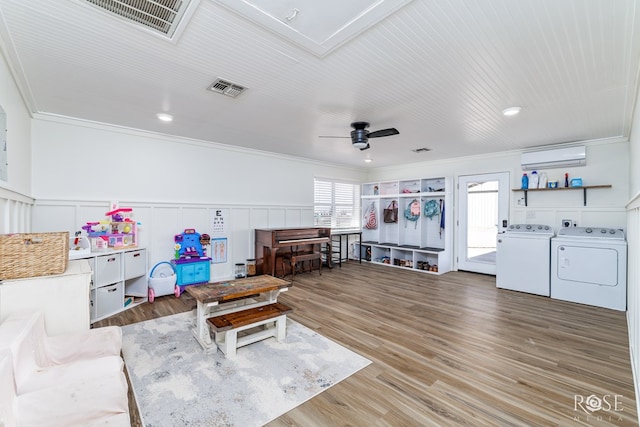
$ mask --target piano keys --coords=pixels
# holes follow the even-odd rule
[[[276,259],[285,254],[294,251],[314,251],[324,245],[326,253],[326,261],[328,266],[331,267],[331,229],[328,227],[298,227],[296,228],[262,229],[255,229],[255,249],[256,267],[259,274],[269,274],[275,276],[278,272],[283,276],[289,273],[285,269],[284,263],[276,263]]]

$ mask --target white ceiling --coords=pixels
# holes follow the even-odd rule
[[[15,72],[17,80],[31,111],[71,117],[365,168],[364,158],[371,157],[370,168],[577,141],[628,138],[638,78],[640,46],[638,0],[420,0],[393,2],[396,6],[373,17],[380,22],[361,21],[334,46],[318,52],[271,30],[253,17],[244,17],[224,4],[230,1],[200,0],[174,42],[103,12],[81,0],[0,0],[2,49]],[[371,149],[363,151],[353,148],[349,139],[317,137],[321,135],[349,135],[351,121],[369,121],[371,131],[395,126],[401,134],[370,140]],[[248,88],[237,99],[207,91],[207,87],[218,77]],[[298,19],[308,18],[310,10],[306,0],[270,1],[274,8],[299,9]],[[335,26],[334,13],[318,14],[316,22]],[[513,117],[502,116],[501,109],[522,105],[522,113]],[[155,117],[160,111],[174,115],[173,123],[161,123]],[[414,154],[413,149],[428,147],[430,152]],[[341,2],[327,2],[337,12]],[[329,37],[321,31],[319,46]],[[385,1],[363,2],[374,6]]]

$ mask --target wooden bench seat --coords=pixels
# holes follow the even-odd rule
[[[309,267],[309,271],[312,271],[316,260],[318,261],[318,269],[320,276],[322,273],[322,252],[305,252],[303,253],[295,253],[290,256],[289,261],[291,265],[291,270],[292,276],[291,281],[293,282],[295,275],[296,269],[298,262],[302,262],[309,261],[310,265]]]
[[[294,310],[288,306],[278,302],[274,303],[219,315],[207,319],[207,323],[215,336],[215,342],[228,359],[235,356],[237,348],[271,337],[275,337],[277,341],[284,340],[286,333],[286,315]],[[238,332],[263,325],[264,328],[238,338]]]

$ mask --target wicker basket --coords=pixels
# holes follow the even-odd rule
[[[67,266],[69,250],[69,232],[53,232],[51,233],[23,233],[0,235],[0,280],[23,278],[59,274],[63,274]]]

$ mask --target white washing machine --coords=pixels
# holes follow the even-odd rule
[[[546,225],[532,224],[511,224],[504,233],[498,234],[496,249],[496,287],[545,296],[550,296],[550,248],[551,240],[555,233],[552,227]]]
[[[557,299],[624,311],[626,310],[627,280],[627,244],[623,231],[615,229],[590,227],[572,227],[560,229],[557,236],[552,241],[551,274],[551,297]]]

